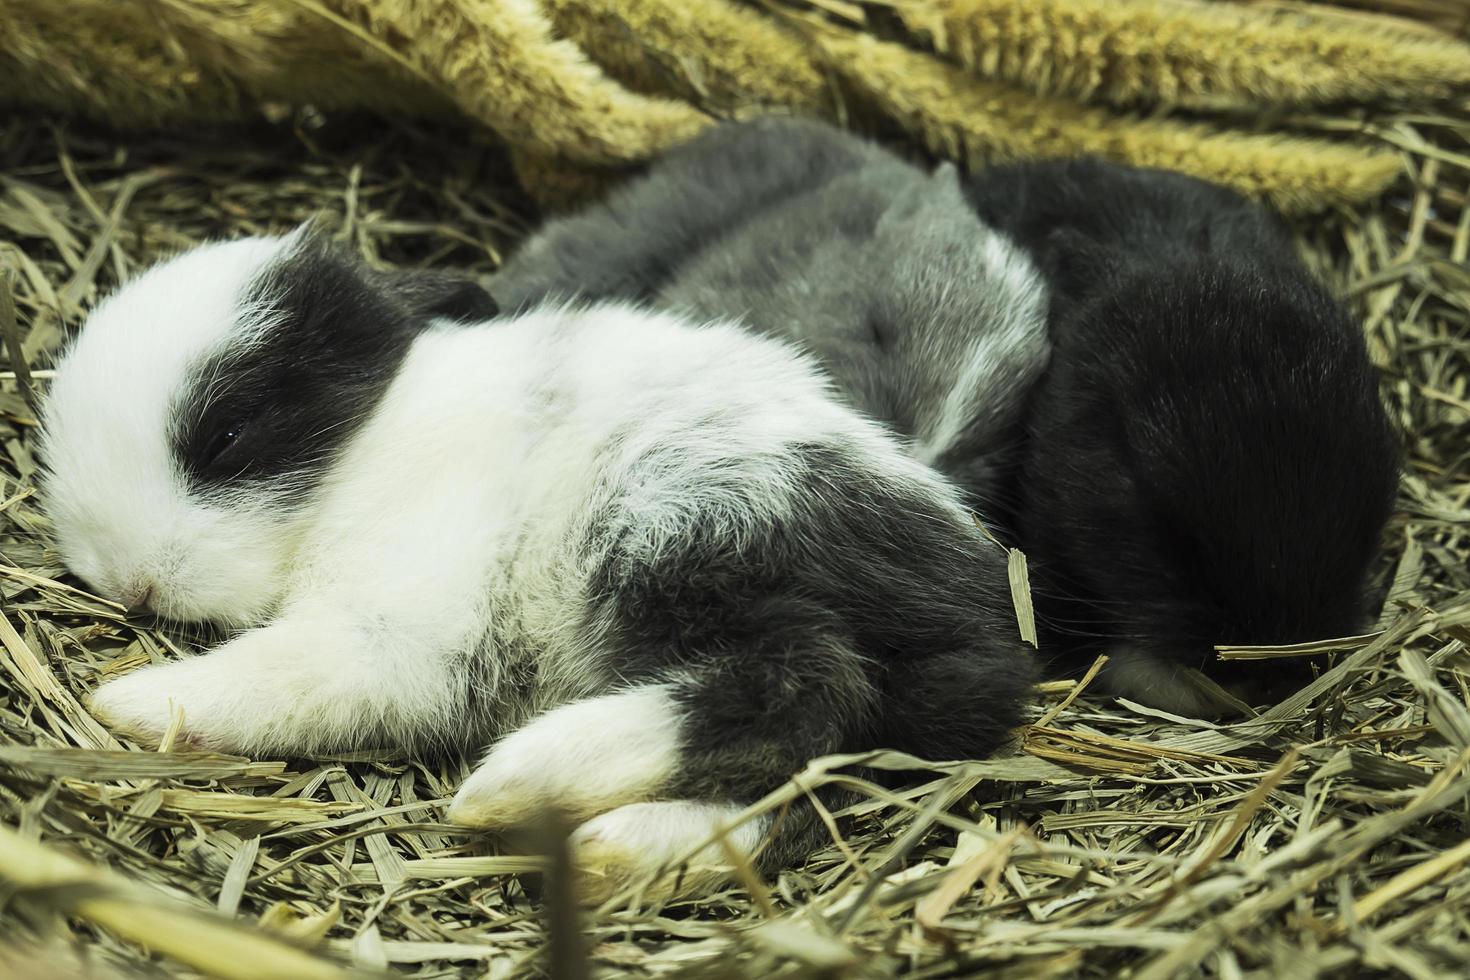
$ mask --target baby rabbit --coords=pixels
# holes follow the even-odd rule
[[[556,296],[639,300],[704,319],[737,317],[755,331],[795,342],[812,353],[851,404],[908,439],[917,458],[942,470],[966,491],[970,504],[988,516],[1011,449],[1025,394],[1047,362],[1046,295],[1041,277],[1023,252],[979,221],[968,207],[955,169],[947,164],[931,174],[856,136],[816,122],[764,117],[750,122],[724,124],[665,156],[602,204],[547,224],[516,253],[489,286],[502,306],[520,309]]]
[[[1364,626],[1365,580],[1390,509],[1398,474],[1399,446],[1382,407],[1360,327],[1305,269],[1280,221],[1235,193],[1185,176],[1080,159],[1000,167],[975,174],[966,187],[981,218],[1010,233],[1034,255],[1050,283],[1052,362],[1029,407],[1029,438],[1013,495],[1020,505],[1014,530],[1029,558],[1044,652],[1059,652],[1081,667],[1102,651],[1112,658],[1103,678],[1116,693],[1181,712],[1210,712],[1218,695],[1192,681],[1199,667],[1250,703],[1285,693],[1310,677],[1300,660],[1262,666],[1215,662],[1215,644],[1275,644],[1349,635]]]
[[[289,236],[206,245],[155,267],[100,305],[60,364],[43,417],[44,492],[63,559],[104,596],[178,620],[222,622],[241,631],[207,655],[146,667],[100,686],[91,702],[100,718],[145,740],[159,737],[177,707],[190,743],[230,752],[308,754],[374,746],[491,751],[455,797],[449,818],[475,827],[512,828],[553,807],[582,823],[572,839],[576,860],[615,883],[678,858],[816,755],[884,746],[942,759],[986,755],[1018,720],[1033,674],[1010,610],[1003,553],[972,524],[954,488],[907,454],[879,426],[837,403],[817,370],[788,347],[726,323],[697,323],[627,305],[545,306],[496,320],[483,293],[448,279],[375,275],[306,229]],[[727,841],[768,869],[801,855],[791,813],[774,845],[762,849],[770,821],[741,824]],[[690,890],[714,884],[724,851],[711,845],[681,881]]]

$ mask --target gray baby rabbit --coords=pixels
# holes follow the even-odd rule
[[[951,476],[985,517],[1017,438],[1015,429],[1026,392],[1047,363],[1046,289],[1026,253],[974,217],[952,165],[928,173],[874,144],[819,122],[773,118],[721,125],[666,156],[607,200],[576,215],[551,221],[529,239],[489,284],[499,303],[511,309],[557,297],[635,300],[704,317],[735,318],[758,332],[796,342],[811,352],[853,405],[905,437],[916,457]]]
[[[798,340],[812,350],[852,404],[909,438],[911,450],[962,485],[972,506],[1030,558],[1043,653],[1059,673],[1081,670],[1101,651],[1113,658],[1101,682],[1116,693],[1180,711],[1211,714],[1226,706],[1197,668],[1251,702],[1279,695],[1309,676],[1302,661],[1262,672],[1215,662],[1213,644],[1288,642],[1350,632],[1362,626],[1363,585],[1396,484],[1397,445],[1378,400],[1359,327],[1303,267],[1278,219],[1231,191],[1180,175],[1086,160],[1027,163],[977,172],[959,186],[948,166],[928,176],[869,143],[820,124],[769,119],[720,127],[655,163],[648,174],[582,215],[549,223],[507,266],[491,287],[510,304],[551,295],[615,296],[737,318],[760,332]]]

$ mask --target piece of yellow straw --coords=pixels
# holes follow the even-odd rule
[[[67,914],[85,920],[211,976],[232,980],[344,980],[351,975],[347,971],[269,936],[180,905],[106,869],[78,860],[0,824],[0,879],[13,889],[52,889],[47,900],[62,904]]]

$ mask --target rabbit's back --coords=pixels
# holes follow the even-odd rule
[[[789,346],[730,323],[697,324],[625,305],[543,308],[504,323],[430,331],[418,339],[375,416],[341,464],[317,529],[324,541],[383,516],[361,512],[384,494],[363,489],[433,465],[434,478],[452,487],[430,525],[405,525],[393,548],[462,559],[465,594],[444,599],[486,605],[487,636],[443,639],[468,651],[482,697],[498,706],[493,726],[607,686],[619,678],[676,669],[699,650],[738,642],[743,631],[776,636],[784,617],[840,635],[864,656],[899,665],[948,652],[971,651],[977,671],[994,660],[997,684],[1023,684],[1030,668],[1015,638],[1003,554],[972,523],[953,487],[910,455],[877,424],[842,406],[819,369]],[[991,741],[1015,715],[1010,708],[985,712],[953,731],[961,741],[979,724]]]

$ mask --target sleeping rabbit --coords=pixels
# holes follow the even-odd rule
[[[696,322],[623,304],[541,306],[499,319],[483,292],[442,276],[374,274],[305,228],[292,234],[205,245],[153,268],[99,306],[60,363],[42,420],[45,498],[64,561],[104,596],[180,621],[224,623],[238,632],[209,654],[143,668],[100,686],[91,703],[103,720],[144,740],[158,739],[177,707],[189,743],[244,754],[308,754],[377,746],[456,751],[493,747],[453,800],[450,819],[482,828],[513,828],[552,807],[578,820],[573,854],[611,884],[656,868],[706,839],[816,755],[884,746],[939,759],[986,755],[1018,720],[1033,674],[1010,611],[1004,554],[973,525],[954,488],[905,452],[881,427],[838,403],[817,370],[789,347],[724,322]],[[815,841],[790,814],[772,845],[768,818],[731,829],[728,843],[770,870]],[[681,882],[690,889],[714,885],[723,850],[711,845]]]
[[[1239,665],[1215,660],[1216,644],[1280,644],[1354,634],[1365,627],[1366,581],[1396,489],[1400,448],[1382,407],[1360,327],[1303,266],[1281,221],[1234,192],[1177,174],[1077,159],[981,170],[967,185],[981,218],[1009,232],[1034,255],[1050,284],[1052,361],[1028,409],[1028,444],[1010,498],[1020,502],[1014,530],[1029,557],[1043,649],[1084,665],[1099,651],[1112,657],[1102,679],[1117,693],[1173,710],[1200,713],[1216,710],[1218,694],[1192,682],[1197,667],[1251,704],[1284,694],[1311,677],[1303,661]]]
[[[913,454],[958,482],[982,517],[995,518],[995,493],[1019,439],[1016,429],[1026,394],[1047,362],[1046,293],[1042,278],[1022,250],[975,218],[950,164],[928,173],[874,144],[824,124],[775,117],[721,125],[665,156],[602,204],[548,223],[525,243],[490,283],[500,305],[517,309],[558,297],[641,301],[703,319],[734,318],[757,332],[796,343],[813,354],[850,404],[905,437]]]

